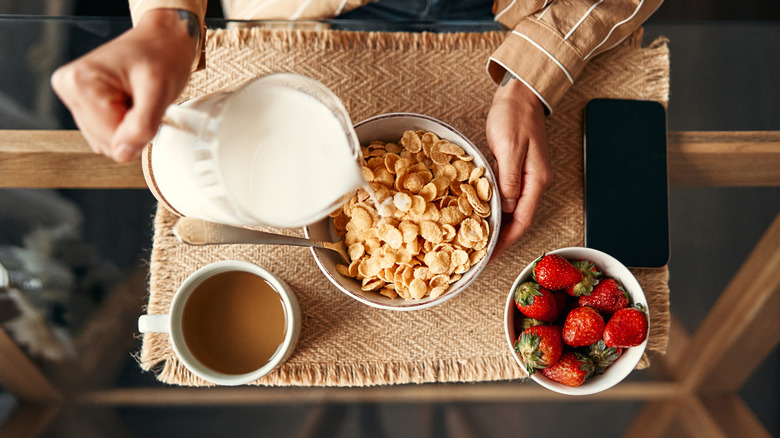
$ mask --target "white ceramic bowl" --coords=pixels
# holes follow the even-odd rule
[[[323,273],[337,288],[352,298],[370,306],[390,310],[407,311],[425,309],[449,300],[459,294],[471,284],[485,267],[496,245],[501,218],[500,201],[498,194],[495,175],[483,154],[462,134],[447,124],[432,117],[410,113],[390,113],[372,117],[356,124],[355,130],[362,145],[366,145],[373,140],[380,140],[397,142],[406,130],[423,130],[434,133],[441,138],[459,146],[474,158],[473,163],[486,168],[486,175],[493,187],[493,195],[490,201],[492,213],[487,219],[491,233],[487,247],[486,257],[472,267],[442,295],[436,298],[427,297],[419,300],[391,299],[376,292],[362,292],[359,281],[339,274],[336,269],[336,265],[342,262],[339,256],[331,251],[312,248],[312,252],[316,262]],[[309,239],[337,241],[332,225],[332,219],[326,218],[304,228],[305,234]]]
[[[601,392],[617,384],[630,374],[641,358],[647,345],[647,339],[642,345],[625,349],[620,357],[602,374],[595,374],[582,385],[577,387],[572,387],[547,379],[539,370],[530,377],[542,386],[559,393],[571,395],[586,395]],[[649,308],[643,291],[639,283],[626,266],[610,255],[598,250],[582,247],[570,247],[547,252],[551,254],[558,254],[569,260],[588,260],[593,262],[602,273],[602,276],[614,278],[621,283],[629,294],[632,303],[641,303],[648,311],[648,322],[650,323]],[[514,349],[514,343],[520,334],[515,331],[514,319],[516,314],[520,314],[516,307],[513,297],[513,291],[522,283],[530,279],[536,258],[518,275],[506,300],[504,321],[506,340],[515,360],[521,368],[525,369],[520,356]]]

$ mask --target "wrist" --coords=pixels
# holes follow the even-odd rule
[[[536,92],[520,80],[515,77],[511,72],[507,71],[495,95],[495,99],[509,99],[528,107],[543,114],[547,114],[548,110]]]
[[[167,42],[182,50],[186,50],[194,61],[194,65],[197,65],[202,43],[202,28],[198,17],[190,11],[178,9],[160,8],[150,10],[143,14],[136,27],[149,36],[163,38]]]

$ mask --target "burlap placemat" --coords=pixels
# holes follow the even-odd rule
[[[301,339],[294,354],[283,366],[255,383],[267,385],[355,386],[430,382],[493,381],[527,377],[512,358],[503,334],[503,303],[518,272],[538,255],[554,248],[583,245],[583,211],[582,112],[586,101],[598,97],[643,99],[668,102],[668,47],[663,40],[641,49],[639,34],[617,48],[592,60],[573,88],[546,122],[555,181],[545,194],[532,228],[520,241],[486,269],[471,287],[454,299],[432,308],[413,312],[393,312],[371,308],[344,295],[324,278],[306,248],[271,246],[231,246],[189,247],[178,242],[171,233],[176,217],[161,207],[155,215],[148,314],[167,313],[174,290],[188,275],[208,263],[225,259],[247,260],[259,264],[285,280],[297,294],[303,315]],[[467,34],[375,33],[332,31],[267,31],[256,29],[210,30],[207,42],[207,69],[195,74],[179,100],[185,100],[271,72],[292,71],[321,80],[342,99],[354,122],[386,112],[417,112],[439,118],[464,133],[490,157],[485,138],[485,121],[495,86],[484,71],[487,58],[505,36],[500,32]],[[633,270],[648,296],[652,322],[648,351],[665,352],[669,332],[668,272],[665,268]],[[165,334],[145,334],[139,360],[143,369],[155,371],[160,382],[180,385],[209,386],[180,365]],[[302,230],[274,230],[285,234],[302,235]],[[646,356],[638,367],[649,366]]]

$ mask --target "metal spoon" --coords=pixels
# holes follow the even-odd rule
[[[321,248],[334,251],[341,255],[345,262],[349,262],[344,242],[325,242],[265,232],[215,223],[195,218],[180,218],[174,228],[174,235],[182,242],[193,245],[228,244],[258,244],[289,245]]]

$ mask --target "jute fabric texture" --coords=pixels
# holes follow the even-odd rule
[[[360,386],[436,382],[471,382],[519,379],[527,377],[513,359],[503,333],[504,303],[513,281],[522,268],[547,250],[583,244],[583,185],[582,114],[586,101],[599,97],[641,99],[668,102],[669,52],[665,40],[641,48],[639,33],[615,49],[592,60],[577,82],[546,122],[555,180],[544,196],[530,231],[501,257],[493,262],[466,291],[437,307],[413,312],[395,312],[371,308],[346,296],[328,282],[306,248],[250,245],[191,247],[178,242],[171,231],[177,217],[160,206],[156,215],[150,274],[149,314],[167,314],[174,291],[188,275],[209,263],[227,259],[245,260],[261,265],[287,282],[297,295],[303,316],[301,337],[294,355],[278,369],[254,383],[262,385],[329,386]],[[318,79],[340,96],[355,123],[373,115],[391,112],[417,112],[439,118],[464,133],[489,157],[484,126],[495,86],[484,71],[487,57],[504,38],[503,32],[434,34],[430,33],[372,33],[337,31],[264,30],[251,28],[210,31],[207,40],[207,69],[194,74],[179,100],[183,101],[272,72],[291,71]],[[647,293],[652,320],[648,352],[665,353],[669,330],[669,297],[667,268],[632,270]],[[209,386],[179,363],[165,334],[145,334],[139,360],[141,367],[155,372],[160,381],[176,385]],[[272,231],[302,237],[302,229]],[[646,354],[638,368],[649,366]]]

